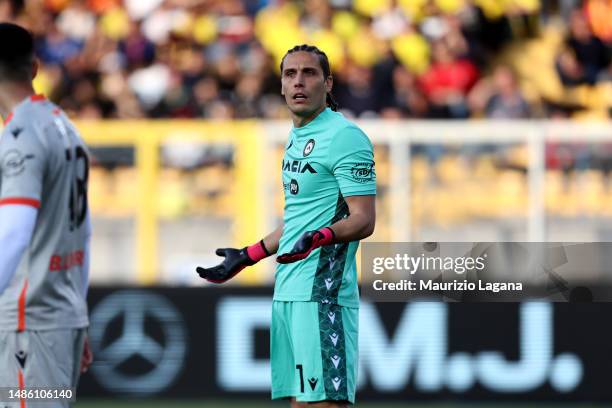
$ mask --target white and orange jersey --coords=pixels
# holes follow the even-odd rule
[[[79,134],[63,112],[55,105],[40,95],[35,95],[21,102],[7,118],[0,140],[0,205],[19,204],[38,208],[38,214],[30,243],[20,260],[16,271],[5,291],[0,294],[0,330],[42,330],[84,327],[88,325],[87,308],[82,289],[83,283],[84,254],[88,235],[86,218],[88,217],[87,192],[89,165],[88,152]]]

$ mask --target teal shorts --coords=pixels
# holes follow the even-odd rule
[[[298,402],[347,401],[354,404],[358,362],[358,331],[359,309],[344,307],[338,305],[315,302],[294,302],[274,301],[272,306],[271,347],[272,399],[295,397]]]

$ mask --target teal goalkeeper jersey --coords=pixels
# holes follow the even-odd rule
[[[348,206],[343,198],[351,196],[376,194],[376,182],[372,144],[365,133],[341,114],[327,108],[305,126],[292,129],[282,163],[282,176],[285,199],[283,232],[279,246],[278,254],[288,253],[303,232],[329,226],[348,216]],[[314,251],[304,260],[289,264],[277,264],[274,300],[285,301],[313,301],[336,304],[349,307],[359,307],[359,297],[355,257],[359,241],[347,242],[322,247]]]

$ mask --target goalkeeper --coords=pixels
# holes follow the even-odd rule
[[[331,92],[333,82],[327,56],[315,46],[301,45],[288,50],[281,63],[281,90],[292,116],[293,123],[282,164],[282,175],[285,198],[283,225],[257,243],[242,249],[217,249],[217,255],[226,257],[220,265],[210,268],[197,268],[200,277],[215,283],[225,282],[247,267],[272,254],[278,254],[272,315],[271,340],[272,399],[289,399],[292,407],[345,407],[354,402],[358,359],[358,314],[359,300],[355,256],[359,241],[373,233],[375,222],[375,201],[376,187],[372,144],[362,130],[339,113]]]

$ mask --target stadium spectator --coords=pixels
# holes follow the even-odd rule
[[[39,43],[37,54],[44,64],[65,64],[69,58],[76,56],[82,49],[83,45],[81,41],[75,39],[69,38],[66,34],[62,33],[56,25],[51,25],[47,34]]]
[[[155,58],[155,45],[145,37],[141,31],[141,28],[139,24],[135,22],[131,22],[129,28],[129,32],[127,36],[118,43],[118,51],[122,57],[122,61],[129,70],[134,70],[152,63]]]
[[[518,85],[516,75],[508,65],[501,65],[496,68],[491,76],[483,79],[474,87],[469,96],[470,107],[473,114],[489,118],[500,119],[523,119],[531,117],[531,109]]]
[[[360,66],[354,63],[349,62],[344,68],[339,76],[334,93],[339,104],[343,112],[353,117],[374,116],[379,109],[378,105],[377,90],[374,85],[372,69],[366,67]]]
[[[577,62],[582,69],[584,81],[590,84],[594,84],[601,71],[609,65],[610,61],[609,51],[601,40],[595,36],[593,34],[586,18],[581,10],[576,10],[570,15],[569,26],[570,32],[565,42],[567,47],[575,56]]]
[[[406,117],[419,118],[426,118],[429,114],[429,105],[425,96],[421,91],[417,83],[417,77],[402,66],[397,66],[393,73],[393,84],[394,88],[393,105],[398,107]]]
[[[440,40],[433,45],[433,59],[432,66],[420,79],[421,86],[431,105],[432,116],[440,118],[466,118],[469,113],[465,99],[467,94],[478,78],[478,70],[472,62],[466,59],[459,59],[444,41]]]

